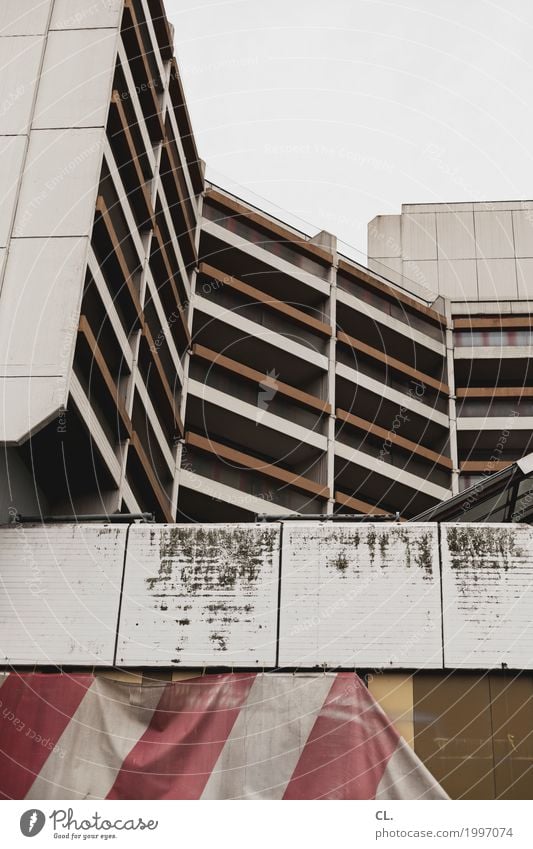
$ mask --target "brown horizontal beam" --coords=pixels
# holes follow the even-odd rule
[[[336,414],[338,419],[366,433],[369,433],[385,441],[389,441],[395,445],[447,469],[452,469],[453,465],[451,459],[429,449],[398,434],[397,432],[391,431],[341,409],[337,409]]]
[[[492,398],[505,397],[510,398],[533,397],[533,387],[472,387],[457,387],[456,394],[458,398],[470,397],[475,398]]]
[[[169,81],[169,90],[173,109],[178,127],[194,189],[199,194],[204,190],[204,179],[202,163],[199,157],[193,132],[192,125],[178,67],[175,58],[171,59],[171,71]],[[183,123],[185,127],[183,132]]]
[[[159,103],[154,88],[157,82],[153,77],[146,56],[146,50],[132,0],[124,0],[124,10],[122,26],[122,34],[133,35],[136,45],[136,53],[133,57],[127,50],[129,61],[142,62],[146,83],[139,91],[149,93],[152,110],[149,115],[143,115],[154,138],[159,141],[164,137],[164,128]]]
[[[96,339],[86,317],[82,313],[79,320],[78,333],[83,335],[91,352],[92,359],[99,371],[117,411],[123,426],[125,433],[128,437],[131,435],[132,427],[131,421],[127,413],[115,382],[110,372],[104,357],[100,350]]]
[[[169,24],[166,15],[162,0],[148,0],[148,4],[161,55],[165,61],[170,60],[173,54],[173,42]]]
[[[191,221],[191,214],[192,204],[190,198],[187,194],[186,188],[182,187],[178,174],[182,167],[176,157],[171,139],[166,134],[163,143],[171,167],[170,169],[179,199],[186,225],[185,234],[188,238],[191,251],[195,258],[197,257],[195,238],[196,224]]]
[[[227,274],[202,261],[199,266],[199,272],[213,278],[224,285],[237,291],[298,323],[314,330],[327,337],[331,337],[332,333],[331,326],[286,303],[267,294],[232,276]]]
[[[125,112],[121,96],[118,91],[114,90],[112,94],[111,105],[115,109],[119,119],[121,130],[128,148],[131,163],[135,170],[138,183],[145,209],[145,213],[148,225],[153,227],[153,220],[154,214],[151,200],[140,164],[138,156]]]
[[[206,198],[230,211],[235,215],[239,215],[245,217],[268,233],[281,239],[301,252],[309,254],[313,258],[318,260],[325,265],[333,265],[333,255],[328,251],[310,242],[241,203],[214,189],[209,189],[206,193]]]
[[[378,361],[389,367],[405,374],[435,389],[439,392],[446,394],[450,393],[448,385],[406,364],[395,358],[389,356],[385,353],[366,344],[342,331],[338,331],[337,337],[340,342],[349,346],[353,349]]]
[[[315,482],[257,458],[239,451],[187,430],[185,437],[185,443],[204,451],[218,456],[229,461],[280,481],[308,493],[325,498],[329,498],[329,488]]]
[[[380,515],[378,516],[388,515],[388,511],[383,510],[362,500],[346,494],[340,491],[335,491],[335,502],[353,509],[358,512],[359,512],[371,515]]]
[[[257,370],[251,368],[199,344],[193,344],[193,354],[236,374],[254,383],[266,385],[271,378]],[[282,394],[303,406],[310,408],[321,413],[331,414],[331,405],[325,401],[285,383],[276,380],[272,385],[278,393]]]
[[[464,461],[460,462],[459,467],[461,472],[484,472],[488,474],[508,468],[514,461],[494,461],[483,460],[479,461]]]
[[[180,299],[179,294],[174,281],[174,276],[166,248],[158,225],[156,224],[154,228],[154,237],[158,244],[158,250],[164,265],[167,276],[167,282],[170,284],[175,300],[183,330],[187,341],[189,347],[191,340],[191,335],[187,323],[186,310]]]
[[[132,431],[130,444],[134,449],[141,464],[166,521],[173,522],[174,518],[170,509],[169,500],[161,486],[154,471],[153,467],[146,453],[136,432]]]
[[[372,273],[354,265],[343,259],[339,260],[339,270],[347,274],[356,282],[363,283],[396,302],[400,302],[409,308],[423,315],[434,323],[445,329],[447,325],[446,317],[430,307],[424,305],[407,295],[373,276]]]
[[[533,328],[533,315],[525,316],[496,316],[456,318],[453,323],[454,329],[471,329],[526,328]]]
[[[138,317],[142,318],[142,309],[140,304],[139,297],[134,287],[132,277],[134,272],[130,272],[124,253],[112,221],[110,212],[102,195],[97,197],[96,208],[96,213],[100,216],[112,245],[112,248],[120,268],[124,283],[126,287]]]
[[[147,323],[143,321],[142,331],[147,343],[168,404],[170,408],[172,419],[178,430],[181,437],[184,432],[184,427],[179,414],[172,391],[165,372],[156,346]]]

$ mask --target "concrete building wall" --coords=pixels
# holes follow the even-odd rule
[[[9,2],[0,9],[0,50],[6,70],[0,83],[0,179],[5,198],[0,216],[0,442],[15,449],[6,455],[5,482],[25,466],[35,481],[33,503],[46,504],[49,513],[103,512],[152,510],[167,520],[175,516],[183,405],[190,332],[188,310],[197,257],[199,208],[203,179],[163,6],[152,0],[102,0],[92,4],[51,0],[47,3]],[[24,487],[10,487],[9,510],[28,510]]]
[[[369,266],[408,289],[421,290],[455,300],[482,300],[529,299],[533,294],[533,201],[439,204],[404,204],[400,215],[377,216],[368,224],[368,248]]]
[[[117,0],[87,4],[62,0],[39,4],[38,16],[11,0],[2,6],[0,45],[7,69],[0,83],[0,179],[6,195],[0,214],[0,443],[15,450],[12,472],[24,466],[35,481],[35,499],[52,514],[148,510],[164,521],[247,521],[257,514],[376,512],[411,518],[477,478],[528,452],[531,435],[533,376],[529,364],[532,307],[518,281],[531,264],[530,207],[526,204],[406,205],[401,215],[377,218],[369,230],[372,271],[339,254],[332,234],[305,235],[215,186],[205,184],[161,0]],[[506,280],[505,299],[493,300],[491,280]],[[461,287],[449,284],[461,271]]]
[[[3,197],[0,225],[0,249],[4,253],[0,279],[0,397],[1,401],[0,438],[6,444],[18,444],[57,415],[67,402],[70,374],[85,275],[85,265],[103,149],[103,141],[118,37],[119,7],[105,15],[105,28],[93,29],[96,21],[104,22],[96,7],[91,14],[73,20],[65,27],[60,7],[52,2],[36,4],[7,2],[2,9],[0,46],[7,71],[2,74],[0,101],[5,106],[0,112],[1,181]]]

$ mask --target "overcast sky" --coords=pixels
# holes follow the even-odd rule
[[[525,199],[533,199],[533,2],[523,0],[307,0],[166,0],[166,9],[175,28],[175,42],[200,155],[207,161],[209,178],[311,233],[324,228],[359,250],[366,250],[366,224],[376,214],[399,213],[401,203]]]

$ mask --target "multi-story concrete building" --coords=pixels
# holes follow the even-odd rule
[[[0,79],[0,351],[2,516],[154,513],[160,525],[18,524],[1,528],[1,646],[4,667],[16,667],[16,675],[2,676],[4,795],[98,797],[112,792],[118,769],[130,774],[129,749],[153,721],[158,733],[186,702],[165,702],[168,681],[222,668],[255,672],[289,670],[290,688],[300,687],[297,670],[304,667],[318,694],[312,711],[283,700],[283,676],[255,676],[274,717],[265,761],[290,752],[292,744],[277,732],[297,716],[317,716],[330,688],[324,673],[359,676],[451,796],[509,798],[530,795],[532,664],[531,592],[532,546],[530,528],[456,526],[457,519],[530,522],[532,459],[444,508],[437,526],[429,509],[528,451],[531,428],[530,326],[531,204],[410,207],[370,224],[369,269],[339,253],[334,235],[306,235],[204,180],[161,0],[4,0],[0,9],[0,48],[6,69]],[[65,668],[71,676],[30,676],[36,703],[25,716],[29,727],[53,725],[53,758],[43,744],[22,752],[8,715],[19,716],[29,668]],[[395,514],[409,520],[426,510],[423,524],[312,522],[313,514]],[[97,784],[78,761],[96,741],[104,753]],[[259,513],[279,517],[298,512],[311,521],[245,523]],[[254,774],[255,793],[269,793],[271,776]],[[115,666],[136,691],[106,680]],[[150,772],[161,781],[157,755],[142,775],[136,794]],[[187,780],[199,773],[193,760],[182,772]],[[342,695],[358,689],[341,677]],[[354,698],[346,707],[348,720],[358,709]],[[165,722],[160,723],[157,677]],[[283,764],[287,781],[297,766]],[[249,764],[261,762],[251,747]]]
[[[36,5],[30,1],[2,6],[2,46],[10,71],[2,77],[0,126],[3,197],[0,232],[2,271],[0,299],[3,477],[6,481],[3,511],[48,515],[150,511],[160,520],[247,520],[256,514],[397,513],[409,519],[528,450],[532,386],[528,357],[531,313],[524,282],[531,260],[528,208],[497,204],[499,209],[414,207],[371,223],[370,269],[340,254],[332,234],[303,234],[215,186],[205,185],[163,6],[159,0],[123,0],[89,5],[52,0]],[[489,300],[488,278],[502,279],[515,281],[495,289],[496,300]]]
[[[489,472],[499,470],[530,451],[533,422],[531,355],[533,308],[533,202],[511,202],[403,205],[401,215],[378,216],[369,225],[369,264],[403,285],[411,285],[429,298],[444,298],[449,331],[450,417],[451,453],[461,489],[477,482]]]
[[[172,47],[170,29],[159,2],[136,0],[88,3],[57,0],[15,3],[10,0],[0,10],[1,50],[8,71],[2,75],[0,100],[5,106],[0,117],[2,202],[0,236],[2,267],[0,306],[3,471],[5,507],[44,514],[151,510],[169,521],[175,516],[184,402],[184,355],[190,344],[190,293],[197,263],[199,204],[204,182]]]

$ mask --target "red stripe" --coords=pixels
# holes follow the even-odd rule
[[[373,799],[389,759],[395,750],[400,738],[359,678],[350,673],[339,673],[335,678],[329,693],[315,723],[284,795],[284,799]]]
[[[245,701],[256,675],[245,673],[223,675],[209,676],[167,685],[148,729],[126,758],[108,797],[112,799],[199,799]]]
[[[91,674],[21,674],[11,673],[0,690],[0,798],[24,799],[36,777],[54,748],[94,679]]]

